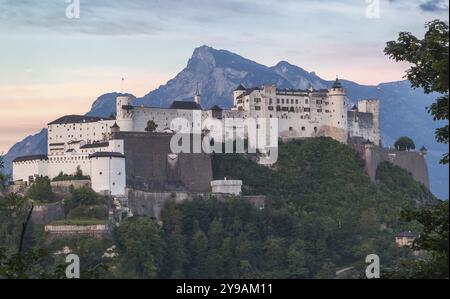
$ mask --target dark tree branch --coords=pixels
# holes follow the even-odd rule
[[[22,253],[23,246],[23,242],[26,231],[27,226],[30,220],[34,207],[33,203],[31,207],[31,208],[24,223],[22,223],[22,231],[21,233],[19,247],[18,252],[21,253]]]

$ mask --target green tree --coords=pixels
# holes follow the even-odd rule
[[[0,191],[4,189],[6,187],[7,181],[7,176],[3,173],[4,165],[4,161],[3,154],[0,154]]]
[[[152,132],[156,131],[156,130],[158,126],[153,120],[149,120],[147,123],[147,125],[145,129],[146,132]]]
[[[208,239],[205,233],[201,229],[197,229],[192,237],[192,239],[189,245],[190,250],[191,254],[191,258],[190,273],[191,277],[202,278],[206,278],[207,274],[207,269],[208,243]]]
[[[86,176],[84,175],[80,166],[77,166],[76,171],[74,177],[75,180],[80,180],[89,179],[89,176]]]
[[[65,200],[64,205],[66,214],[70,218],[74,219],[75,218],[89,218],[102,219],[106,218],[107,214],[107,198],[96,193],[95,191],[88,187],[80,187],[82,188],[73,189],[71,193],[71,197]]]
[[[163,256],[166,248],[162,235],[162,231],[158,224],[146,217],[140,217],[136,216],[127,219],[121,223],[120,227],[114,231],[114,239],[117,245],[119,257],[119,275],[123,278],[158,278],[161,272],[163,261]]]
[[[425,251],[427,257],[425,259],[413,260],[403,260],[395,270],[387,274],[387,278],[430,279],[449,279],[449,202],[447,201],[431,206],[424,206],[419,209],[407,210],[402,213],[402,217],[408,221],[416,221],[423,225],[423,231],[415,240],[412,246],[412,250],[419,251]]]
[[[394,145],[397,150],[404,151],[414,150],[416,147],[414,142],[411,138],[406,136],[401,136],[403,137],[398,138],[395,143]]]
[[[428,109],[433,116],[435,120],[447,120],[447,125],[437,129],[435,134],[438,142],[448,144],[449,138],[449,127],[448,123],[449,119],[449,27],[445,22],[438,20],[434,20],[425,24],[427,31],[423,39],[420,39],[408,32],[401,32],[397,41],[392,41],[388,42],[384,52],[392,59],[396,61],[405,61],[411,64],[411,68],[407,70],[406,76],[414,88],[422,87],[427,94],[435,92],[441,94],[436,100]],[[448,164],[449,160],[449,155],[447,152],[442,158],[441,163]]]
[[[48,177],[37,177],[33,184],[31,186],[26,195],[29,198],[35,201],[42,202],[53,202],[55,198],[54,194],[51,187],[50,181]]]

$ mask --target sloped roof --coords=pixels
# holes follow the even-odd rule
[[[97,152],[90,155],[89,154],[89,159],[99,157],[112,157],[121,158],[125,158],[125,157],[122,153],[116,152]]]
[[[30,155],[28,156],[24,156],[15,158],[13,161],[13,163],[18,162],[32,161],[37,160],[48,160],[48,156],[46,155]]]
[[[80,147],[80,149],[96,148],[105,147],[109,146],[109,142],[100,142],[96,143],[86,144]]]
[[[61,117],[47,124],[49,125],[62,124],[85,123],[98,122],[98,121],[107,120],[112,120],[109,118],[105,118],[88,116],[78,115],[68,115]]]
[[[413,234],[411,231],[406,231],[401,233],[400,233],[396,236],[400,238],[406,237],[404,238],[415,238],[414,232]]]
[[[243,91],[248,90],[241,84],[234,90],[237,91]]]
[[[210,108],[210,110],[215,111],[223,111],[223,109],[217,105],[214,105],[214,106]]]
[[[332,87],[333,89],[336,88],[343,88],[343,87],[341,83],[337,77]]]
[[[191,101],[174,101],[169,108],[169,109],[188,110],[202,110],[204,109],[200,105],[195,102]]]
[[[261,88],[259,87],[252,87],[254,88],[246,89],[246,91],[244,93],[237,97],[239,99],[249,95],[253,92],[257,90],[261,90]]]

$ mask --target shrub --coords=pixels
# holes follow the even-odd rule
[[[43,202],[53,202],[55,199],[55,197],[51,187],[49,178],[47,177],[38,177],[31,186],[26,195],[29,198],[36,201]]]

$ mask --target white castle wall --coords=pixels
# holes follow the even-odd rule
[[[66,144],[62,145],[65,148],[73,147],[74,151],[68,152],[64,149],[63,154],[57,154],[49,155],[47,160],[32,160],[21,162],[13,162],[13,180],[16,181],[22,180],[25,182],[29,182],[29,177],[46,176],[52,179],[59,175],[61,172],[64,174],[72,175],[76,173],[78,167],[81,169],[84,175],[90,176],[95,167],[93,168],[89,159],[89,155],[98,152],[115,152],[123,154],[124,150],[123,145],[123,140],[109,140],[109,143],[98,143],[99,146],[95,145],[95,147],[89,148],[83,148],[83,146],[74,146]]]
[[[91,177],[92,189],[97,192],[105,192],[115,196],[125,195],[126,180],[125,159],[124,157],[111,157],[107,156],[105,157],[93,157],[90,159],[91,163]]]
[[[224,179],[226,180],[219,180],[211,181],[211,183],[212,193],[227,194],[237,195],[241,194],[242,190],[242,181],[240,180],[228,180]]]
[[[279,118],[279,136],[287,138],[302,138],[322,136],[327,136],[332,137],[342,142],[347,142],[347,103],[345,89],[338,87],[328,90],[277,90],[275,86],[263,86],[262,88],[254,90],[243,95],[244,91],[236,91],[234,94],[234,104],[233,111],[247,111],[249,117],[258,118]]]
[[[133,131],[143,132],[147,126],[147,121],[152,120],[158,125],[156,132],[162,132],[167,129],[176,130],[179,129],[173,126],[172,121],[177,118],[181,118],[185,119],[191,123],[191,127],[193,125],[200,127],[201,123],[197,121],[195,124],[192,124],[193,118],[193,111],[191,110],[172,109],[156,108],[140,107],[136,107],[133,112]],[[200,119],[203,120],[208,116],[207,112],[198,110],[197,113],[200,113]],[[123,130],[121,126],[121,131],[128,131],[124,129]]]
[[[358,103],[358,111],[372,114],[373,118],[373,139],[368,139],[372,141],[373,141],[375,145],[380,146],[381,146],[381,133],[380,112],[380,101],[378,100],[360,100]]]
[[[21,180],[25,182],[29,182],[30,177],[37,177],[47,173],[48,169],[48,165],[47,160],[28,160],[30,161],[16,162],[13,165],[13,180],[16,181]]]
[[[110,132],[110,127],[114,124],[114,120],[105,120],[97,122],[91,122],[67,124],[56,124],[48,125],[48,137],[49,151],[51,151],[51,148],[63,148],[57,144],[63,143],[67,144],[68,142],[76,140],[82,140],[88,143],[96,141],[106,140],[108,135]],[[50,146],[54,144],[57,146]]]

